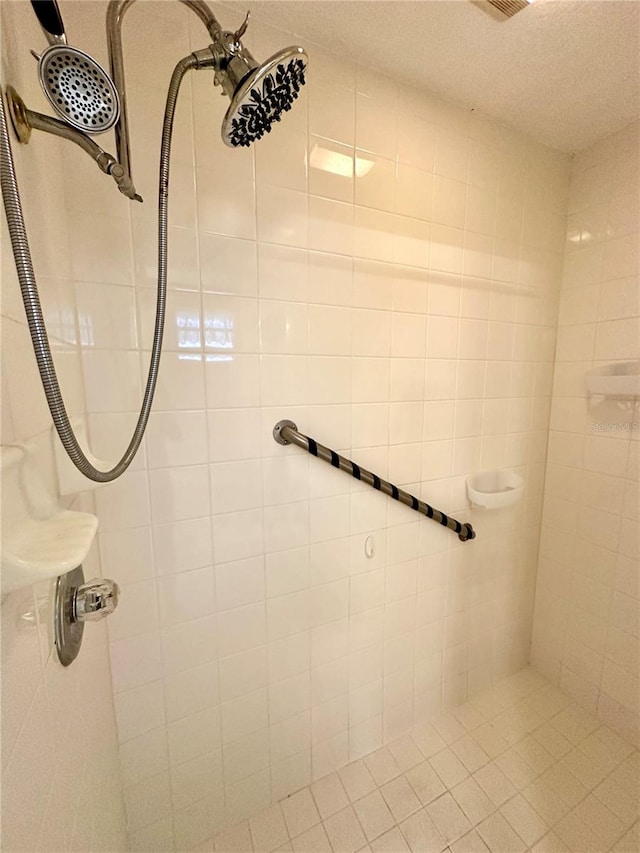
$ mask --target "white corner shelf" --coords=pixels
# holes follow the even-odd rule
[[[640,361],[628,361],[608,365],[590,370],[585,374],[585,383],[587,391],[590,396],[599,396],[626,399],[640,397]]]
[[[33,464],[29,464],[29,453],[21,446],[4,446],[1,450],[0,468],[2,483],[2,594],[40,581],[54,578],[80,565],[86,557],[97,532],[98,520],[94,515],[62,509],[52,502]]]
[[[467,496],[473,508],[492,510],[509,506],[518,502],[521,498],[524,490],[525,482],[521,476],[509,470],[496,470],[494,471],[482,472],[471,476],[466,480]]]

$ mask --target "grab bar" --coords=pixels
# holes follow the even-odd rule
[[[475,532],[469,523],[463,524],[376,475],[298,431],[296,423],[285,419],[278,422],[273,429],[273,436],[276,442],[283,445],[294,444],[326,462],[370,486],[457,533],[460,540],[464,542],[475,538]]]

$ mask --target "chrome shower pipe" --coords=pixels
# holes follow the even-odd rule
[[[140,445],[149,419],[159,370],[166,306],[167,278],[167,246],[169,173],[172,133],[176,105],[181,82],[186,72],[198,66],[196,57],[188,56],[177,64],[172,75],[166,102],[161,146],[158,202],[158,288],[156,318],[149,369],[141,409],[130,441],[122,457],[110,470],[98,470],[86,456],[75,435],[69,419],[59,385],[42,311],[24,220],[6,118],[4,101],[0,96],[0,183],[14,258],[37,365],[54,425],[63,446],[73,463],[87,478],[100,483],[111,482],[124,473],[131,463]]]
[[[111,77],[120,97],[120,115],[115,127],[117,158],[132,186],[130,139],[125,84],[125,77],[121,30],[124,16],[136,0],[110,0],[107,10],[106,23]],[[213,43],[219,41],[222,36],[222,28],[204,0],[179,0],[195,13],[205,26]]]

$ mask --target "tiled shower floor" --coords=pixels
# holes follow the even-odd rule
[[[442,717],[416,727],[413,732],[285,799],[198,848],[223,853],[269,853],[283,850],[298,853],[476,853],[516,853],[520,851],[594,853],[611,850],[635,853],[640,850],[639,794],[640,753],[532,670],[527,668]]]

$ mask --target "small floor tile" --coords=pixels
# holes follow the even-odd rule
[[[518,795],[509,801],[500,809],[500,813],[504,816],[516,832],[526,843],[530,847],[543,837],[550,828],[542,818],[522,795]]]
[[[569,771],[588,790],[600,784],[609,775],[609,771],[598,762],[584,754],[580,749],[576,748],[561,759],[559,765]]]
[[[452,745],[451,749],[469,773],[473,773],[489,762],[490,758],[478,743],[472,735],[466,735]]]
[[[450,845],[451,853],[489,853],[489,849],[475,830],[472,831]]]
[[[412,738],[426,759],[444,749],[447,745],[445,741],[430,723],[425,723],[416,727],[412,733]]]
[[[521,756],[538,776],[545,771],[555,763],[554,757],[536,740],[531,736],[529,736],[515,746],[516,752]]]
[[[338,775],[334,773],[312,784],[311,790],[319,812],[323,820],[328,817],[336,813],[349,805],[349,800]]]
[[[429,759],[429,762],[447,788],[453,787],[469,775],[467,770],[450,748],[446,748]]]
[[[482,789],[473,777],[468,777],[451,790],[451,793],[458,804],[473,826],[479,823],[495,810],[495,806]]]
[[[324,823],[325,828],[333,849],[342,853],[354,853],[366,845],[367,841],[357,817],[352,807],[350,806],[327,819]]]
[[[290,837],[296,837],[320,822],[320,816],[314,802],[310,789],[306,788],[281,801],[282,809]]]
[[[541,839],[536,843],[532,849],[532,853],[569,853],[569,849],[554,832],[549,832]]]
[[[618,783],[613,776],[610,776],[594,790],[594,794],[628,827],[640,816],[640,798],[635,797],[622,787]]]
[[[384,800],[379,791],[374,791],[362,799],[354,803],[353,807],[367,838],[370,842],[394,826],[395,821]]]
[[[509,743],[500,735],[498,731],[489,721],[482,725],[473,731],[473,737],[490,759],[494,759],[509,748]]]
[[[640,823],[637,823],[613,846],[612,851],[615,853],[636,853],[640,848]]]
[[[600,724],[593,716],[575,704],[567,707],[552,719],[552,725],[562,734],[575,745],[577,745],[587,738],[590,734],[598,728]]]
[[[365,764],[361,759],[348,765],[339,771],[339,776],[346,791],[349,797],[352,802],[375,790],[376,784]]]
[[[491,763],[475,773],[473,777],[494,804],[495,806],[499,806],[516,794],[516,789],[495,763]]]
[[[381,792],[396,822],[400,822],[421,808],[422,804],[410,784],[404,776],[400,776],[380,788]]]
[[[450,793],[446,794],[429,804],[426,808],[428,814],[447,843],[457,840],[472,828],[470,823]]]
[[[249,853],[253,853],[254,849],[249,828],[249,822],[245,821],[240,824],[222,833],[214,838],[213,849],[218,853]]]
[[[365,757],[364,761],[377,786],[380,786],[401,774],[401,771],[390,751],[385,747],[382,748]]]
[[[332,853],[332,849],[328,838],[325,829],[322,824],[318,824],[292,840],[293,849],[295,853]]]
[[[432,725],[445,741],[449,745],[462,737],[466,734],[466,730],[456,718],[451,714],[447,713],[443,713],[432,720]]]
[[[469,732],[473,731],[485,722],[485,718],[471,702],[467,702],[459,706],[453,708],[451,713],[463,726]]]
[[[583,800],[588,793],[588,789],[570,772],[559,764],[556,764],[542,775],[540,778],[570,809]]]
[[[442,781],[427,761],[426,761],[409,770],[405,775],[406,780],[407,779],[423,805],[427,805],[430,802],[443,794],[446,790]]]
[[[613,845],[624,833],[626,828],[623,822],[595,795],[591,794],[577,806],[574,812],[579,819],[603,842],[603,846],[607,849]]]
[[[601,853],[602,843],[600,839],[592,833],[589,829],[573,812],[566,816],[554,827],[554,831],[570,850],[576,853]]]
[[[559,731],[553,726],[551,722],[547,722],[532,733],[532,737],[540,743],[553,757],[557,759],[561,758],[573,749],[573,744]]]
[[[527,845],[517,834],[501,814],[495,813],[483,821],[477,828],[477,831],[489,848],[492,853],[521,853],[525,850]]]
[[[423,754],[409,734],[396,740],[389,744],[388,748],[401,771],[405,772],[424,761]]]
[[[275,804],[249,820],[249,826],[254,848],[258,853],[269,853],[288,841],[288,835],[282,812],[279,804]]]
[[[398,827],[394,828],[385,833],[375,840],[371,842],[371,850],[375,853],[412,853]]]
[[[499,756],[495,761],[496,764],[504,774],[518,790],[523,788],[536,778],[539,774],[534,771],[526,761],[526,760],[519,755],[515,748],[513,748]]]
[[[433,853],[433,851],[443,850],[446,845],[446,843],[438,829],[429,816],[424,808],[400,824],[400,828],[412,852],[413,853]]]
[[[539,778],[534,781],[521,792],[523,796],[546,823],[549,826],[553,826],[563,817],[567,814],[570,809],[560,797],[545,783],[543,779]]]

